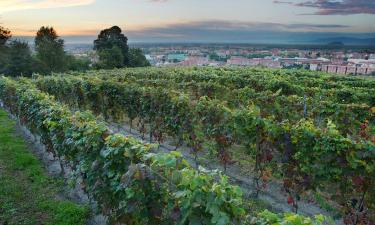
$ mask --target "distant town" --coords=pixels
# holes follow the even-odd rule
[[[332,45],[315,47],[307,46],[305,50],[302,46],[295,47],[291,46],[263,46],[251,45],[229,44],[133,44],[134,47],[141,48],[150,64],[158,67],[173,66],[253,66],[280,69],[284,68],[289,69],[295,68],[302,69],[347,75],[366,75],[375,76],[375,51],[371,47],[370,49],[354,47],[347,47],[343,48],[339,43],[333,43]],[[67,51],[77,57],[88,57],[94,64],[98,59],[90,45],[67,45]]]

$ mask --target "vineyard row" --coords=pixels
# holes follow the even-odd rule
[[[152,146],[145,145],[130,137],[112,133],[104,123],[99,121],[89,112],[77,112],[73,114],[66,106],[58,103],[50,96],[41,92],[27,82],[18,82],[5,78],[0,78],[0,98],[2,103],[12,114],[17,116],[22,124],[26,125],[31,132],[40,136],[42,142],[51,153],[62,162],[66,162],[81,179],[81,186],[98,204],[100,211],[108,217],[108,224],[122,223],[133,224],[213,224],[221,225],[234,224],[269,224],[285,222],[304,225],[314,224],[318,225],[323,224],[324,217],[318,216],[313,219],[291,214],[278,215],[265,211],[252,218],[246,213],[241,191],[238,187],[230,185],[226,176],[201,168],[197,170],[191,168],[178,152],[156,154],[151,151]]]
[[[142,132],[148,132],[151,138],[161,143],[168,136],[173,137],[177,143],[187,143],[196,155],[208,146],[225,168],[232,162],[232,145],[239,144],[245,146],[255,162],[253,174],[257,178],[258,189],[271,178],[269,172],[281,175],[285,190],[289,196],[288,201],[297,211],[298,207],[297,201],[307,192],[319,190],[330,194],[330,199],[334,199],[339,205],[347,221],[362,219],[368,221],[373,216],[375,189],[374,181],[375,173],[375,156],[373,152],[374,146],[368,122],[361,124],[357,133],[350,138],[342,136],[334,124],[330,121],[322,128],[316,127],[311,119],[303,119],[296,123],[290,123],[286,120],[281,122],[276,122],[271,118],[264,118],[261,114],[260,108],[254,105],[238,109],[229,109],[219,100],[202,97],[194,102],[185,94],[158,88],[146,87],[118,82],[112,82],[96,80],[92,82],[88,80],[71,77],[35,81],[38,87],[56,96],[56,98],[68,104],[73,108],[88,109],[98,115],[102,115],[108,120],[123,121],[128,118],[128,123],[132,126],[134,120],[138,122],[137,127]]]

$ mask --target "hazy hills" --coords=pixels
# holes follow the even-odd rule
[[[307,32],[303,33],[301,32],[297,33],[287,32],[254,32],[240,35],[238,34],[224,33],[221,35],[216,35],[214,36],[202,34],[188,37],[161,37],[155,36],[151,37],[145,36],[140,36],[129,33],[128,37],[130,44],[135,43],[219,43],[264,44],[302,44],[325,45],[334,42],[340,42],[347,45],[375,46],[375,33],[317,33]],[[92,36],[62,36],[62,37],[67,45],[91,45],[96,38],[93,34]],[[34,40],[31,36],[24,37],[19,36],[14,38],[20,39],[28,42],[32,45]]]

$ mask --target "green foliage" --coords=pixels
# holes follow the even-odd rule
[[[27,43],[17,40],[11,42],[4,46],[0,46],[0,73],[15,77],[19,76],[23,76],[30,77],[38,68],[38,61],[33,57],[30,49]]]
[[[134,48],[129,49],[128,44],[128,38],[123,34],[121,29],[117,25],[112,27],[101,31],[97,38],[94,42],[94,50],[96,50],[99,56],[100,62],[95,66],[99,69],[109,69],[127,67],[142,67],[151,66],[140,49]]]
[[[375,85],[373,81],[328,76],[309,72],[249,69],[204,68],[174,69],[156,69],[150,68],[92,72],[85,75],[41,78],[34,82],[38,88],[53,95],[59,100],[74,108],[89,109],[108,120],[122,122],[127,117],[130,123],[137,121],[138,129],[143,133],[149,132],[150,138],[161,143],[167,135],[177,138],[177,143],[184,142],[190,146],[195,154],[206,149],[208,145],[225,167],[232,162],[233,144],[246,146],[250,157],[254,157],[255,167],[252,173],[258,188],[263,188],[273,173],[277,173],[283,184],[288,196],[288,202],[298,211],[298,200],[306,193],[317,190],[324,192],[329,201],[333,200],[349,224],[355,224],[359,221],[371,221],[374,205],[374,160],[373,125],[373,97],[367,94],[374,90]],[[106,144],[105,126],[93,122],[88,134],[71,136],[72,143],[80,143],[71,148],[61,144],[50,145],[60,154],[71,159],[80,158],[80,168],[86,171],[92,163],[81,159],[93,158]],[[150,222],[160,223],[160,214],[165,215],[165,211],[150,209],[146,207],[129,216],[124,208],[114,219],[131,219],[133,223],[142,222],[138,217],[145,209]],[[69,135],[87,128],[84,124],[96,119],[85,113],[75,115],[74,121],[80,123],[76,126],[69,126]],[[165,192],[152,193],[143,191],[140,196],[148,196],[147,201],[159,206],[168,203],[160,201],[159,194]],[[65,109],[52,117],[53,127],[67,126],[58,119],[70,113]],[[14,104],[15,91],[4,89],[3,101],[8,105]],[[163,160],[163,168],[174,164],[175,159],[168,156],[158,155],[157,159]],[[104,165],[122,151],[114,151],[114,157],[106,151],[101,165]],[[108,164],[112,169],[125,162],[121,160]],[[104,205],[116,202],[109,193]],[[65,135],[58,135],[56,141],[63,144]],[[137,166],[134,170],[146,175],[148,171],[142,170]],[[124,196],[115,198],[120,199],[126,198],[127,194],[134,195],[129,189]],[[140,160],[148,169],[149,161]],[[104,198],[103,192],[98,192],[97,198]],[[162,179],[171,176],[157,176]],[[142,199],[138,195],[134,201]],[[204,214],[210,218],[214,214]],[[189,217],[193,222],[196,216]],[[79,157],[81,151],[86,154]],[[21,108],[22,113],[28,108]],[[174,189],[167,189],[169,194]],[[141,189],[138,185],[135,190]],[[86,185],[90,187],[96,184]]]
[[[27,149],[27,145],[23,139],[17,135],[14,126],[16,123],[8,118],[8,114],[4,111],[0,110],[0,180],[0,224],[35,224],[66,225],[71,224],[82,225],[86,223],[89,213],[88,207],[80,205],[67,201],[56,198],[61,194],[62,188],[57,180],[52,179],[45,174],[42,163]]]
[[[0,27],[1,37],[4,43],[0,45],[0,73],[13,77],[24,76],[30,77],[33,73],[48,74],[55,72],[63,72],[68,70],[83,71],[90,69],[90,61],[87,59],[78,59],[71,55],[67,55],[64,51],[64,41],[58,37],[56,31],[51,27],[41,27],[35,38],[36,55],[32,55],[31,51],[27,43],[16,40],[9,43],[6,43],[10,36],[10,31]]]
[[[89,70],[90,68],[90,63],[91,63],[89,59],[87,58],[77,58],[72,55],[67,55],[65,61],[66,59],[67,66],[67,70],[72,71],[80,71],[80,72]]]
[[[2,74],[6,73],[6,68],[8,64],[9,60],[8,51],[9,53],[9,47],[7,46],[0,46],[0,74]]]
[[[63,157],[74,165],[75,173],[83,175],[83,187],[98,203],[103,213],[109,215],[110,223],[123,222],[130,224],[195,224],[245,224],[247,220],[243,206],[241,190],[237,187],[230,185],[227,178],[219,173],[201,168],[197,170],[191,168],[178,152],[164,153],[157,154],[149,152],[150,146],[142,144],[134,139],[117,134],[110,134],[105,125],[95,120],[97,119],[88,112],[72,114],[64,107],[57,104],[48,96],[36,90],[29,84],[18,84],[13,81],[3,78],[0,82],[1,92],[0,96],[7,106],[13,108],[20,108],[19,115],[22,121],[32,130],[40,135],[48,150],[58,157]],[[63,208],[61,212],[65,214],[67,211]],[[11,103],[11,99],[15,100],[16,104]],[[8,95],[15,91],[16,95]]]
[[[64,106],[57,103],[49,96],[39,91],[25,80],[17,82],[4,78],[0,78],[0,97],[13,113],[17,111],[21,122],[28,126],[31,131],[39,134],[48,151],[58,157],[63,157],[71,163],[75,173],[81,175],[83,187],[96,201],[102,212],[109,216],[109,223],[146,224],[185,224],[190,223],[217,224],[241,223],[245,216],[245,212],[242,205],[242,194],[239,188],[229,184],[227,178],[219,173],[200,169],[199,171],[192,169],[179,153],[175,152],[168,154],[157,154],[149,153],[151,147],[143,144],[132,138],[116,134],[112,134],[104,124],[100,122],[89,112],[78,112],[73,114]]]
[[[36,80],[37,87],[55,96],[58,100],[76,108],[89,109],[98,115],[103,115],[106,120],[122,122],[128,117],[130,125],[137,120],[138,129],[144,134],[149,133],[150,138],[162,143],[167,135],[174,138],[177,144],[185,143],[190,146],[198,164],[198,152],[207,153],[207,147],[225,167],[233,162],[233,145],[243,145],[249,154],[249,159],[255,162],[254,169],[250,172],[256,183],[259,190],[266,187],[273,174],[277,174],[284,184],[289,204],[297,211],[299,199],[307,193],[318,189],[326,194],[327,200],[337,202],[343,215],[351,217],[351,211],[368,219],[374,214],[362,213],[374,209],[373,195],[374,157],[372,149],[374,149],[372,126],[373,120],[373,97],[366,94],[374,91],[375,83],[369,80],[335,77],[303,71],[217,68],[159,69],[151,68],[107,71],[98,71],[78,76],[51,77]],[[354,199],[357,204],[347,204]]]
[[[98,68],[107,69],[120,68],[124,67],[124,56],[119,47],[115,46],[113,46],[113,47],[109,49],[105,49],[101,50],[98,52],[100,60],[100,62],[96,65]]]
[[[6,46],[7,41],[11,38],[11,32],[7,29],[1,26],[0,27],[0,74],[1,74],[7,71],[5,69],[8,63],[8,53],[9,49],[8,46]]]
[[[266,211],[260,213],[257,215],[259,216],[252,219],[251,224],[256,225],[289,225],[322,225],[327,224],[328,221],[330,225],[331,224],[334,224],[334,221],[331,221],[325,217],[320,215],[316,216],[313,218],[304,217],[296,214],[288,213],[283,214],[285,215],[280,215],[270,212],[266,210]]]
[[[66,57],[64,49],[64,41],[58,37],[56,31],[51,27],[44,27],[44,26],[39,29],[35,38],[35,43],[36,57],[40,62],[42,66],[42,73],[48,74],[52,72],[62,72],[66,70],[66,66],[65,57]]]
[[[106,50],[108,55],[110,52],[111,54],[111,50],[117,52],[112,52],[116,56],[112,56],[117,59],[118,59],[117,54],[118,56],[117,50],[122,56],[122,62],[116,61],[115,66],[127,66],[129,63],[129,54],[128,39],[123,33],[122,35],[122,30],[117,26],[113,26],[113,27],[106,29],[102,30],[98,36],[98,37],[94,42],[94,50],[97,50],[99,53],[105,50]],[[105,61],[111,57],[107,57],[103,59],[101,57],[100,60],[104,60]],[[108,64],[103,64],[106,65],[110,65]]]
[[[26,76],[30,77],[32,75],[33,67],[33,63],[35,62],[31,54],[31,51],[27,43],[19,41],[14,41],[10,43],[9,48],[9,54],[8,52],[9,61],[6,67],[6,74],[12,76],[16,77],[17,76]]]
[[[43,209],[52,213],[53,213],[52,220],[53,222],[46,224],[55,225],[82,225],[87,224],[87,219],[89,216],[89,208],[87,205],[86,207],[80,206],[68,201],[61,201],[57,203],[54,201],[48,201],[45,203],[40,204]]]
[[[129,51],[129,67],[145,67],[150,66],[150,63],[148,62],[141,49],[135,48],[130,48]]]

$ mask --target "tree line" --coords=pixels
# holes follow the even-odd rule
[[[12,38],[12,34],[10,30],[0,26],[0,74],[5,74],[11,76],[30,76],[34,73],[46,75],[55,72],[78,71],[85,71],[91,69],[108,69],[130,67],[141,67],[150,66],[141,49],[135,48],[129,48],[128,43],[128,38],[123,34],[121,29],[117,26],[102,30],[94,42],[94,49],[97,56],[98,60],[86,58],[78,58],[68,53],[64,49],[64,40],[59,37],[56,31],[53,27],[43,26],[38,30],[34,39],[34,52],[27,42]]]

